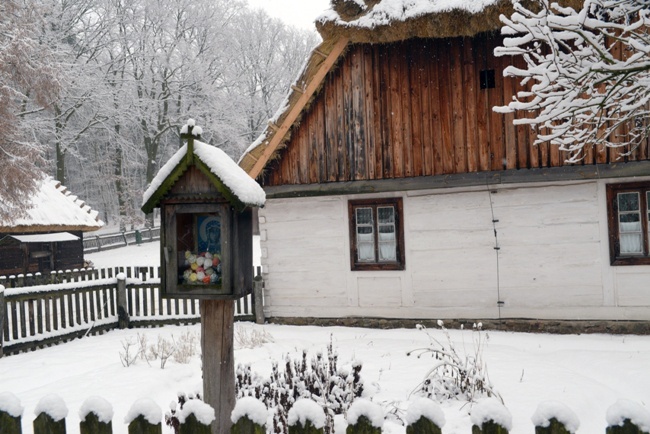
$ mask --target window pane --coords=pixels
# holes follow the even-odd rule
[[[368,225],[368,224],[372,225],[373,221],[372,220],[372,208],[357,208],[356,211],[356,218],[357,226],[364,225]]]
[[[378,213],[379,250],[379,260],[384,262],[391,261],[396,261],[396,247],[397,247],[395,234],[396,230],[395,225],[395,207],[378,207],[377,211]]]
[[[641,219],[641,214],[639,206],[639,193],[634,192],[628,193],[619,193],[618,197],[619,213],[618,218],[619,222],[620,250],[620,254],[639,254],[643,253],[643,239]]]
[[[628,193],[618,193],[618,204],[619,212],[632,211],[639,211],[639,194],[636,192],[632,192]]]
[[[375,262],[375,247],[374,230],[372,208],[357,208],[356,210],[357,260],[360,262]]]
[[[394,220],[395,211],[394,207],[378,207],[378,220],[379,224],[390,223],[394,223],[395,219]]]

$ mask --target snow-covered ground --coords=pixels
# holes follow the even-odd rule
[[[492,385],[502,396],[513,417],[511,434],[526,434],[533,431],[531,417],[540,403],[551,399],[563,402],[577,414],[580,422],[578,433],[592,434],[605,433],[607,408],[621,399],[627,399],[637,403],[646,409],[650,408],[650,336],[594,335],[557,335],[513,333],[484,330],[481,337],[488,340],[483,352]],[[87,397],[98,395],[110,402],[114,408],[113,429],[115,434],[127,434],[124,419],[133,403],[141,397],[152,398],[165,412],[178,392],[200,392],[202,386],[200,357],[196,354],[187,364],[171,360],[161,369],[159,360],[151,361],[140,360],[126,368],[119,358],[126,342],[145,336],[149,344],[155,344],[159,337],[178,340],[188,332],[198,337],[199,326],[169,326],[165,328],[113,331],[101,336],[87,337],[51,348],[0,358],[0,393],[10,391],[19,398],[23,406],[23,433],[31,434],[35,407],[42,397],[54,393],[62,397],[69,409],[67,432],[78,433],[79,419],[78,412]],[[424,331],[413,329],[382,330],[358,328],[264,325],[236,323],[236,336],[244,337],[263,332],[272,339],[253,348],[235,347],[235,363],[250,363],[254,371],[264,376],[270,373],[272,360],[282,361],[287,353],[297,358],[305,348],[311,355],[325,351],[331,335],[335,350],[339,355],[339,366],[349,366],[354,360],[363,363],[361,373],[367,396],[386,410],[405,409],[413,391],[433,364],[431,357],[407,357],[408,351],[428,345],[429,339]],[[114,260],[131,265],[140,265],[151,249],[152,258],[157,258],[157,242],[91,255],[97,266],[111,266]],[[470,407],[456,401],[441,404],[447,421],[443,432],[464,434],[471,433]],[[460,352],[473,353],[473,339],[478,335],[470,330],[451,330],[450,335]],[[384,424],[385,434],[403,434],[406,429],[393,419]],[[440,330],[428,330],[440,340],[446,340]],[[104,265],[99,255],[109,255]]]
[[[556,399],[569,406],[578,416],[581,424],[579,432],[588,434],[605,433],[607,408],[619,399],[629,399],[647,408],[650,404],[650,336],[620,336],[598,335],[566,336],[496,332],[482,332],[489,338],[484,353],[491,381],[504,400],[513,417],[512,434],[525,434],[533,431],[530,419],[540,402]],[[31,434],[34,409],[41,398],[52,393],[60,394],[70,410],[67,420],[68,432],[77,432],[79,420],[77,413],[86,398],[97,394],[112,403],[114,409],[113,426],[115,434],[127,434],[127,427],[123,421],[131,405],[140,398],[150,397],[165,411],[178,392],[192,393],[201,391],[200,359],[195,355],[187,365],[169,360],[164,370],[160,368],[160,362],[139,360],[135,365],[124,367],[119,359],[125,341],[135,342],[139,334],[146,336],[150,344],[156,343],[159,336],[178,339],[186,332],[199,333],[199,326],[170,326],[157,329],[113,331],[101,336],[89,337],[50,348],[0,359],[0,392],[12,391],[23,404],[23,433]],[[408,357],[406,352],[427,344],[429,340],[423,331],[412,329],[379,330],[358,328],[263,325],[237,323],[236,333],[251,335],[252,331],[263,329],[274,340],[254,348],[235,348],[236,363],[251,363],[253,370],[265,376],[269,374],[272,360],[283,360],[285,353],[298,357],[304,348],[312,354],[325,349],[331,335],[342,367],[356,360],[363,363],[361,372],[368,396],[388,410],[395,406],[404,409],[412,391],[432,365],[433,359]],[[447,421],[444,433],[471,433],[469,406],[462,408],[460,403],[443,403],[442,407]],[[472,352],[472,331],[453,330],[450,334],[459,347]],[[384,433],[404,433],[406,429],[392,420],[384,424]],[[437,330],[437,338],[445,339]]]

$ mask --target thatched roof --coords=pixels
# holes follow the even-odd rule
[[[30,207],[27,211],[25,217],[9,222],[0,221],[0,233],[40,233],[44,232],[93,231],[101,228],[104,224],[98,217],[98,212],[92,209],[83,201],[69,191],[59,182],[50,177],[46,177],[40,181],[39,189],[36,194],[30,198]]]
[[[497,30],[502,26],[499,15],[511,16],[514,10],[513,3],[519,1],[532,10],[539,8],[537,1],[531,0],[331,0],[331,9],[323,13],[316,22],[316,27],[324,40],[345,37],[353,43],[384,43],[404,40],[412,38],[440,38],[466,36],[473,36],[482,32]],[[557,0],[564,6],[581,8],[584,0]]]
[[[268,162],[290,138],[291,129],[299,123],[303,113],[320,90],[325,76],[345,53],[347,45],[353,43],[387,43],[416,38],[470,37],[482,32],[495,31],[503,27],[498,17],[502,14],[508,16],[513,13],[513,0],[331,0],[331,9],[323,13],[315,23],[324,41],[311,54],[283,104],[260,137],[250,146],[240,159],[239,165],[254,178],[258,177]],[[578,8],[582,7],[583,0],[559,0],[562,5]],[[532,3],[528,0],[522,0],[526,3]]]

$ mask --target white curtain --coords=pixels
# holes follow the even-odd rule
[[[379,253],[381,261],[396,261],[396,247],[395,234],[394,232],[388,233],[383,233],[379,232]]]
[[[622,254],[643,253],[643,239],[641,231],[641,222],[619,222],[620,242],[620,253]]]
[[[361,262],[375,262],[374,243],[374,233],[365,234],[357,233],[357,242],[358,260]]]

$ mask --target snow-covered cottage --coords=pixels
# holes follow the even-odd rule
[[[55,270],[62,270],[80,268],[84,267],[83,246],[83,233],[96,230],[102,227],[103,223],[98,217],[98,212],[92,209],[59,182],[48,176],[41,180],[37,191],[30,199],[31,205],[25,216],[10,222],[0,222],[0,275],[6,275],[22,273],[45,273]]]
[[[239,165],[262,184],[267,194],[266,206],[259,212],[266,316],[286,321],[296,318],[500,319],[650,320],[650,168],[648,142],[624,157],[619,149],[591,148],[579,164],[568,164],[556,146],[535,145],[528,126],[512,126],[513,115],[496,114],[491,107],[509,102],[520,84],[513,78],[503,78],[502,69],[520,59],[495,57],[492,50],[501,43],[499,15],[512,13],[511,0],[416,0],[336,0],[315,24],[325,41],[312,52],[288,97],[259,139],[243,154]]]

